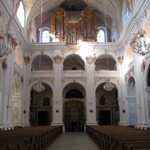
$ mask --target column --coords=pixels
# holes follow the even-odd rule
[[[29,84],[29,80],[30,64],[30,57],[28,56],[24,56],[23,72],[23,76],[24,74],[22,81],[23,83],[22,92],[23,90],[22,95],[21,110],[21,126],[28,126],[30,125],[29,120],[29,113],[30,109],[29,111],[30,105],[30,89],[26,87],[29,87],[28,82]]]
[[[94,60],[95,58],[91,56],[89,57],[87,57],[87,65],[86,67],[87,71],[86,69],[87,73],[87,82],[86,97],[86,124],[89,125],[97,125],[96,118],[96,101],[95,94],[94,81],[94,77],[95,67]]]
[[[12,48],[13,47],[9,47],[10,50],[11,48],[12,53],[8,55],[6,59],[2,61],[6,61],[4,62],[3,62],[5,66],[5,67],[3,66],[4,71],[3,74],[3,91],[2,98],[3,102],[2,107],[3,105],[2,110],[2,116],[3,128],[6,130],[12,128],[11,118],[12,116],[12,110],[11,106],[12,98],[12,87],[14,66],[14,52]]]
[[[63,116],[62,101],[62,94],[61,83],[62,67],[62,57],[61,57],[58,55],[54,57],[54,63],[55,61],[53,70],[54,72],[54,84],[53,99],[53,112],[52,121],[52,125],[62,125],[63,123]]]
[[[128,116],[127,112],[126,95],[125,96],[126,92],[126,82],[125,82],[126,80],[124,76],[123,65],[123,56],[119,56],[118,59],[119,64],[118,62],[118,68],[117,70],[119,71],[119,75],[120,79],[119,78],[120,84],[118,86],[118,97],[119,111],[120,115],[119,113],[120,116],[119,125],[127,125],[128,120],[127,119],[127,114]]]
[[[12,112],[13,114],[12,109],[12,95],[13,87],[12,89],[13,85],[13,81],[14,69],[14,50],[15,49],[11,48],[12,50],[10,51],[12,51],[10,56],[12,57],[10,59],[9,57],[10,65],[9,63],[10,67],[9,82],[8,80],[9,84],[8,86],[9,90],[8,88],[9,91],[8,96],[9,94],[8,101],[8,108],[7,106],[8,110],[8,112],[7,116],[8,114],[7,119],[8,127],[9,129],[13,128],[12,125],[12,116],[13,116]]]
[[[136,92],[137,108],[137,121],[138,119],[137,126],[139,127],[143,127],[148,126],[148,118],[147,114],[148,108],[146,100],[145,87],[144,82],[145,82],[143,69],[142,68],[142,58],[143,60],[142,56],[141,56],[134,54],[133,55],[134,60],[134,64],[135,80]]]

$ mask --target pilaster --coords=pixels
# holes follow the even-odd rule
[[[62,67],[62,59],[64,59],[60,56],[58,55],[54,57],[54,63],[55,61],[53,69],[54,71],[54,84],[53,99],[53,110],[52,125],[62,125],[63,123],[63,119],[62,121],[63,116],[62,103],[62,88],[61,83]]]
[[[94,77],[95,65],[94,63],[95,57],[88,57],[87,59],[86,57],[87,63],[86,69],[87,73],[87,83],[86,96],[87,94],[86,101],[86,124],[89,125],[97,125],[96,118],[96,101],[95,94],[94,81]]]

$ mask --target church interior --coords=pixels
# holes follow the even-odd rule
[[[38,126],[62,126],[62,132],[88,132],[91,137],[94,133],[89,126],[93,126],[96,131],[98,126],[107,126],[112,125],[122,127],[130,127],[147,130],[150,129],[150,0],[139,0],[1,0],[0,3],[0,101],[0,131],[6,131],[13,130],[16,128]],[[61,134],[59,127],[57,135]]]

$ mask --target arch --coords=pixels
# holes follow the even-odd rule
[[[64,87],[62,94],[63,95],[63,99],[64,113],[63,115],[65,127],[65,131],[68,132],[72,131],[73,132],[78,131],[83,132],[84,130],[85,120],[86,116],[85,114],[85,110],[84,106],[86,106],[86,100],[85,102],[86,93],[85,89],[81,84],[76,82],[73,82],[68,84]],[[77,94],[79,95],[74,95]]]
[[[96,39],[97,42],[102,43],[107,42],[107,31],[106,27],[102,26],[101,26],[96,29],[98,29]]]
[[[22,1],[20,1],[19,4],[19,6],[17,10],[17,16],[21,25],[23,26],[21,27],[24,27],[25,21],[25,15],[24,6]]]
[[[65,98],[84,98],[84,97],[81,91],[77,89],[70,89],[72,90],[68,91],[68,94],[67,92]]]
[[[85,64],[83,60],[79,55],[75,54],[70,54],[72,55],[67,56],[63,62],[63,67],[64,65],[63,70],[73,70],[73,68],[76,68],[76,70],[85,70]]]
[[[30,122],[31,125],[50,125],[52,120],[52,105],[53,95],[53,91],[51,87],[46,83],[41,83],[43,84],[45,88],[44,91],[40,92],[35,91],[33,87],[35,86],[33,85],[30,92]]]
[[[50,37],[49,30],[51,30],[47,27],[43,27],[38,30],[40,30],[40,34],[38,35],[40,35],[39,40],[40,38],[40,42],[45,43],[51,42],[50,41]]]
[[[31,66],[31,70],[53,70],[53,62],[50,57],[44,54],[39,54],[41,55],[36,55],[32,61]]]
[[[105,83],[100,83],[102,84],[99,84],[95,91],[96,99],[96,107],[97,121],[99,124],[103,124],[103,126],[106,122],[110,124],[118,124],[119,119],[119,115],[118,110],[119,112],[118,99],[118,89],[117,91],[116,87],[112,90],[108,92],[109,91],[106,91],[103,87]],[[103,110],[107,111],[111,114],[108,117],[108,121],[106,118],[106,120],[103,118],[107,116]]]
[[[106,79],[100,79],[102,80],[98,80],[96,83],[94,89],[95,87],[95,92],[97,88],[100,84],[104,84],[106,81]],[[110,82],[114,84],[117,90],[119,89],[119,84],[117,80],[115,79],[110,79]]]
[[[42,83],[47,84],[52,90],[53,91],[54,91],[54,87],[53,83],[46,79],[42,79]],[[30,93],[33,87],[39,80],[37,79],[33,81],[29,84],[28,92],[29,90],[29,94]]]
[[[135,96],[136,94],[135,85],[135,81],[134,77],[131,76],[128,80],[127,89],[127,95],[131,96]]]
[[[112,56],[108,54],[104,54],[102,55],[101,55],[96,59],[95,64],[95,70],[104,70],[102,69],[107,70],[116,70],[117,69],[116,66],[116,61],[111,57]]]
[[[84,87],[83,88],[82,84],[75,82],[71,82],[67,84],[66,84],[63,89],[63,93],[62,91],[63,95],[64,98],[68,92],[72,90],[78,90],[81,94],[82,92],[83,97],[81,98],[85,98],[86,96],[86,91]]]

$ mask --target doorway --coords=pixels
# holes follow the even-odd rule
[[[99,124],[102,125],[110,125],[111,124],[110,111],[108,110],[103,110],[99,111]]]
[[[38,125],[43,126],[49,125],[48,124],[48,112],[46,111],[39,111],[38,114]]]
[[[85,114],[84,116],[84,110],[85,110],[83,106],[83,102],[78,101],[76,100],[72,100],[74,101],[70,101],[65,103],[64,111],[64,115],[65,131],[68,132],[84,132],[85,116],[84,118]]]

